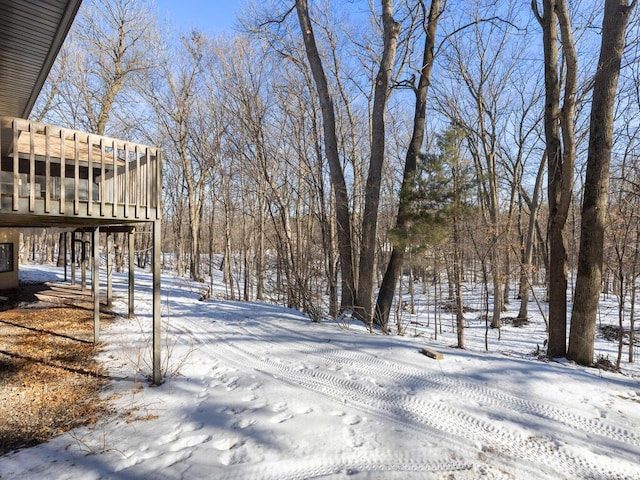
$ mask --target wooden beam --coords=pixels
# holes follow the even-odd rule
[[[438,352],[435,350],[428,347],[424,347],[421,351],[422,354],[430,358],[437,359],[435,360],[440,360],[444,358],[443,354]]]

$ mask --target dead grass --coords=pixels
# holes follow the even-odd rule
[[[109,412],[108,402],[100,396],[109,381],[95,357],[101,347],[93,345],[93,312],[89,304],[72,306],[36,303],[0,312],[0,420],[0,454],[40,443],[78,426],[93,423]],[[113,317],[102,313],[101,324],[107,324]]]

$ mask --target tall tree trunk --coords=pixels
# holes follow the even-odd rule
[[[355,290],[351,230],[351,215],[349,209],[349,201],[343,169],[339,157],[336,130],[336,122],[333,101],[329,91],[328,85],[321,58],[319,54],[309,14],[307,0],[296,0],[296,9],[307,56],[316,87],[321,108],[325,150],[330,169],[330,176],[334,191],[335,200],[338,246],[341,270],[341,310],[353,308],[354,304]]]
[[[524,249],[522,261],[519,294],[521,301],[519,312],[517,318],[522,321],[528,320],[528,303],[530,286],[534,281],[528,276],[533,270],[533,253],[535,230],[537,215],[540,204],[540,194],[542,187],[542,183],[543,175],[546,163],[546,154],[541,161],[535,183],[533,195],[529,204],[529,210],[530,214],[528,222]]]
[[[599,301],[602,276],[604,229],[609,181],[609,170],[613,139],[613,118],[614,104],[625,40],[625,33],[628,20],[637,0],[633,0],[631,4],[624,0],[605,0],[601,48],[594,84],[587,163],[582,210],[581,232],[575,295],[571,321],[569,344],[567,357],[582,365],[589,365],[593,364],[596,319]]]
[[[440,0],[432,0],[428,16],[423,55],[423,62],[417,89],[415,91],[416,99],[412,137],[406,154],[402,185],[401,186],[399,207],[396,220],[396,228],[400,238],[404,238],[409,230],[409,215],[411,207],[408,199],[415,188],[414,184],[418,155],[423,143],[425,126],[427,93],[433,65],[433,55],[437,22],[440,11]],[[383,330],[387,330],[390,310],[393,300],[395,287],[401,272],[406,247],[404,242],[394,245],[379,291],[375,311],[374,320]]]
[[[266,208],[264,195],[260,195],[258,202],[258,231],[257,248],[255,261],[256,265],[256,300],[263,301],[265,297],[265,241],[266,219],[265,210]]]
[[[393,18],[392,0],[382,0],[383,44],[383,51],[376,79],[371,123],[372,127],[370,160],[365,192],[365,201],[364,214],[362,220],[362,233],[356,301],[357,309],[355,313],[362,320],[369,324],[372,319],[372,302],[375,260],[377,223],[382,172],[385,152],[385,114],[390,80],[395,57],[400,26]]]
[[[542,26],[543,36],[546,100],[545,105],[544,120],[548,174],[549,217],[548,230],[549,267],[548,276],[549,322],[549,339],[547,352],[550,357],[563,357],[566,352],[566,324],[568,263],[567,248],[567,229],[566,224],[572,193],[575,156],[574,125],[575,97],[577,73],[577,59],[573,40],[571,24],[565,0],[543,0],[543,16],[538,15],[537,0],[532,0],[532,6]],[[560,108],[561,83],[558,68],[558,23],[559,21],[562,40],[563,57],[566,67],[566,78],[562,110]],[[562,144],[560,135],[559,124],[562,128]],[[562,149],[564,143],[564,155]]]
[[[456,212],[453,217],[453,246],[454,252],[453,267],[455,286],[455,299],[456,319],[457,341],[457,347],[464,350],[464,308],[462,286],[463,270],[460,240],[460,232],[459,221],[457,211],[459,211],[460,205],[458,182],[457,175],[454,175],[454,199]]]
[[[629,344],[628,359],[629,363],[634,363],[635,332],[635,316],[636,294],[637,287],[636,283],[638,272],[638,263],[640,256],[640,224],[636,224],[635,241],[635,247],[634,251],[631,276],[630,275],[631,287],[630,310],[629,316],[630,320],[629,337]]]

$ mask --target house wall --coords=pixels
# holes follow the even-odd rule
[[[5,228],[0,228],[0,247],[5,244],[12,244],[13,255],[12,270],[10,271],[0,273],[0,290],[3,289],[17,288],[19,283],[18,270],[19,239],[19,234],[17,230]]]

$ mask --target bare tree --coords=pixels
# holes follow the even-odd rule
[[[208,93],[203,86],[204,57],[207,52],[207,39],[200,33],[194,32],[188,37],[183,37],[176,56],[172,58],[175,64],[168,59],[164,59],[161,77],[154,79],[147,92],[151,105],[157,113],[159,131],[168,142],[165,146],[172,155],[166,157],[178,162],[175,172],[181,181],[175,184],[177,188],[184,188],[182,195],[186,196],[190,253],[190,276],[195,279],[200,279],[200,228],[207,189],[213,163],[211,158],[217,154],[220,131],[216,121],[215,110],[205,107],[202,95]]]
[[[331,96],[322,61],[316,42],[309,13],[308,5],[306,0],[296,0],[296,9],[308,60],[316,87],[322,113],[322,120],[324,139],[325,155],[328,161],[335,200],[338,246],[341,270],[341,309],[353,308],[355,301],[356,286],[355,282],[351,233],[352,229],[347,188],[343,170],[338,153],[338,143],[336,131],[336,119],[333,100]]]
[[[83,6],[71,36],[67,62],[65,99],[68,122],[87,131],[102,135],[107,132],[109,123],[117,116],[119,121],[112,124],[111,131],[112,135],[121,134],[124,129],[135,129],[135,122],[124,120],[134,112],[143,78],[156,65],[155,56],[158,39],[152,14],[146,4],[132,0],[97,0]]]
[[[546,151],[548,170],[549,222],[548,228],[549,258],[548,286],[549,308],[549,339],[547,352],[550,357],[564,356],[566,352],[566,319],[568,262],[567,257],[567,232],[566,225],[572,193],[575,158],[575,134],[574,123],[577,80],[577,58],[568,10],[564,0],[543,0],[543,14],[539,13],[537,0],[532,0],[532,8],[542,27],[543,39],[546,98],[544,116]],[[560,26],[563,56],[563,62],[566,68],[563,104],[560,108],[561,85],[562,81],[558,61],[559,51],[558,22]]]
[[[406,238],[410,225],[409,213],[411,208],[409,201],[412,192],[415,188],[415,179],[418,157],[424,141],[428,89],[431,79],[431,74],[433,66],[435,39],[438,18],[441,13],[439,0],[433,0],[427,15],[425,4],[421,2],[425,17],[425,32],[422,62],[419,72],[419,78],[417,87],[410,81],[410,86],[413,90],[416,98],[415,102],[412,135],[406,154],[404,168],[403,178],[399,196],[400,200],[396,220],[396,229],[398,233],[398,238]],[[396,284],[400,275],[407,246],[403,240],[394,245],[379,291],[375,311],[375,321],[383,330],[387,329],[390,310],[393,300]]]
[[[357,308],[356,313],[360,319],[368,323],[373,319],[372,302],[375,259],[376,236],[382,173],[385,154],[385,114],[390,82],[392,77],[391,73],[394,63],[400,29],[400,25],[394,20],[392,8],[393,4],[392,0],[382,0],[383,48],[378,72],[375,81],[375,90],[371,121],[372,128],[371,135],[371,145],[369,167],[365,191],[365,205],[362,223],[362,231],[356,304]]]

